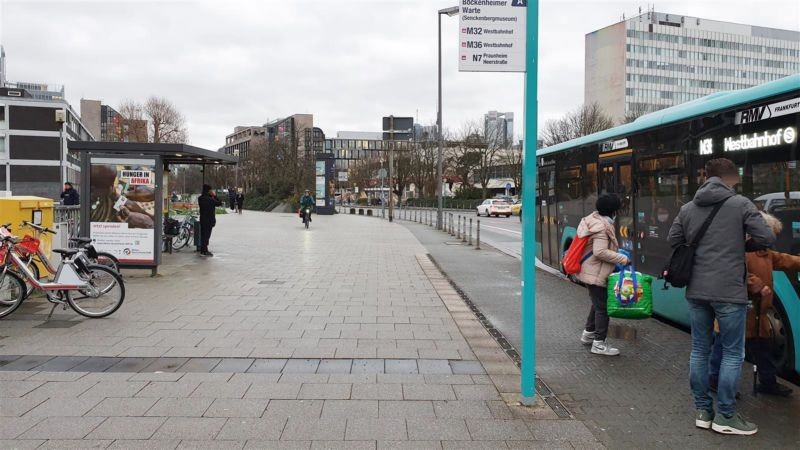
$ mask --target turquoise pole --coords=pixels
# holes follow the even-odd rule
[[[538,14],[539,4],[538,0],[529,0],[527,5],[526,32],[526,69],[524,85],[524,130],[523,134],[524,144],[523,167],[522,208],[524,212],[522,220],[522,273],[521,332],[521,399],[523,404],[530,405],[535,402],[536,335],[536,267],[535,263],[536,253],[536,199],[537,160],[536,156],[537,136],[537,112],[538,108],[537,81],[538,53]]]

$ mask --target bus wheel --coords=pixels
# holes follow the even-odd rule
[[[792,331],[785,311],[776,295],[774,303],[775,307],[770,309],[762,316],[761,320],[766,321],[770,331],[769,346],[769,358],[779,370],[783,369],[791,373],[794,369],[794,355]]]

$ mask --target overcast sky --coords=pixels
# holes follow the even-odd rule
[[[458,0],[274,0],[248,1],[222,0],[141,2],[137,1],[0,1],[0,40],[6,51],[8,80],[65,84],[68,101],[78,110],[80,98],[98,99],[115,107],[124,99],[144,100],[149,95],[165,96],[174,102],[186,116],[191,144],[213,149],[219,148],[235,125],[256,125],[295,113],[313,113],[315,123],[330,137],[343,130],[379,131],[382,115],[417,115],[421,123],[434,123],[436,116],[437,9],[455,5]],[[648,3],[627,2],[543,0],[540,9],[540,59],[539,76],[540,124],[578,106],[583,100],[584,34],[631,16]],[[480,120],[487,110],[513,111],[517,117],[515,134],[522,135],[523,74],[457,72],[457,17],[443,17],[444,126],[454,128],[469,120]],[[656,2],[656,11],[779,28],[800,29],[800,2],[777,0],[691,1]]]

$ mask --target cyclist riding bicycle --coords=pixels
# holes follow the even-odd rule
[[[303,195],[300,199],[301,217],[301,222],[303,221],[304,211],[307,208],[309,211],[309,221],[311,221],[310,212],[315,205],[315,201],[313,197],[310,193],[310,190],[306,189]]]

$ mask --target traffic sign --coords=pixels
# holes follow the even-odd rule
[[[459,28],[459,71],[494,72],[526,72],[526,26],[527,0],[461,0]]]
[[[505,186],[506,189],[511,189],[513,187],[511,183],[509,182],[507,182]]]
[[[387,174],[387,173],[386,169],[381,168],[378,172],[378,177],[381,178],[386,178]]]

